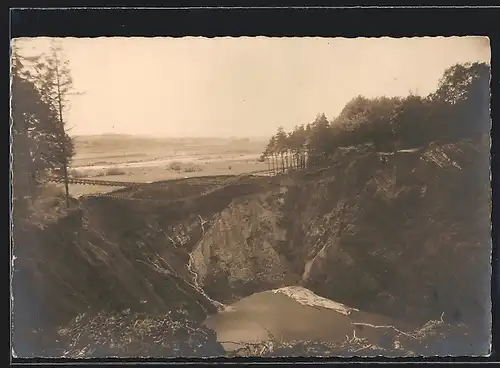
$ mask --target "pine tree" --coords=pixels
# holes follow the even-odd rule
[[[11,86],[11,133],[13,152],[12,166],[13,172],[14,196],[19,199],[35,199],[37,195],[37,188],[44,172],[56,165],[51,154],[51,137],[56,117],[50,106],[44,102],[38,89],[25,65],[29,65],[40,62],[38,58],[29,58],[20,56],[15,45],[12,51]]]
[[[50,56],[39,56],[31,57],[21,56],[14,42],[12,49],[11,86],[11,134],[13,146],[13,177],[15,197],[35,199],[43,177],[47,172],[62,168],[66,179],[66,201],[69,206],[69,193],[67,179],[67,170],[69,161],[74,153],[73,144],[66,132],[63,115],[67,105],[66,97],[71,89],[71,78],[67,64],[60,56],[60,48],[53,46]]]
[[[69,193],[68,170],[71,158],[74,154],[74,147],[73,142],[67,133],[65,115],[69,106],[68,96],[72,93],[73,83],[69,67],[69,62],[64,57],[62,47],[54,41],[51,46],[50,54],[45,57],[44,64],[39,70],[37,77],[40,91],[44,102],[50,105],[57,116],[57,123],[54,127],[53,135],[54,141],[52,146],[54,149],[52,153],[60,163],[64,180],[67,207],[69,207]]]

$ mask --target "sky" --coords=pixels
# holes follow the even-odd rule
[[[346,103],[356,96],[405,96],[412,92],[424,96],[435,90],[445,69],[457,63],[473,61],[490,62],[490,45],[487,37],[352,38],[269,38],[265,37],[213,38],[191,37],[169,38],[103,37],[99,38],[58,38],[70,66],[75,91],[83,94],[69,96],[70,108],[66,114],[71,135],[104,134],[136,134],[163,137],[264,137],[273,134],[279,125],[289,131],[296,125],[311,123],[319,113],[325,113],[330,120],[338,115]],[[37,38],[16,39],[21,54],[31,55],[47,52],[51,38]]]

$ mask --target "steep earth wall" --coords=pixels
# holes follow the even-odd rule
[[[213,226],[194,249],[196,270],[207,293],[225,302],[235,300],[252,292],[298,283],[327,298],[369,311],[420,322],[438,318],[444,313],[444,318],[452,322],[488,323],[490,270],[490,201],[488,155],[485,143],[463,141],[453,145],[432,145],[416,152],[402,152],[386,156],[387,160],[381,160],[379,154],[354,150],[339,152],[332,168],[306,175],[297,175],[281,180],[281,185],[261,194],[235,200],[217,216]]]
[[[26,221],[17,221],[14,231],[16,261],[13,285],[15,298],[14,309],[18,333],[25,327],[65,323],[77,314],[130,308],[134,313],[161,315],[173,310],[184,310],[192,321],[201,321],[218,310],[218,302],[230,303],[256,292],[292,285],[301,285],[324,297],[370,312],[419,323],[442,318],[451,323],[471,323],[487,331],[489,307],[490,259],[490,224],[489,155],[487,142],[462,142],[451,145],[434,144],[414,152],[398,152],[388,155],[356,149],[339,150],[330,168],[269,178],[249,178],[208,195],[179,201],[170,206],[102,198],[90,198],[81,202],[79,210],[40,230]],[[133,197],[164,199],[161,188],[155,188],[153,193],[128,194]]]

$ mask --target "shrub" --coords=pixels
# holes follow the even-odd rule
[[[73,178],[83,178],[88,177],[90,176],[88,171],[73,169],[72,168],[69,172],[69,176]]]
[[[201,167],[198,165],[194,165],[192,166],[184,167],[183,171],[186,172],[197,172],[202,171]]]
[[[120,175],[126,175],[127,173],[127,172],[117,167],[113,167],[108,169],[105,171],[105,176]]]
[[[170,170],[180,172],[182,171],[188,173],[193,172],[197,172],[202,171],[202,168],[198,165],[191,163],[185,163],[177,161],[171,162],[168,168]]]
[[[171,162],[168,168],[171,170],[176,171],[180,171],[182,167],[182,163],[177,161],[173,161],[175,162]]]

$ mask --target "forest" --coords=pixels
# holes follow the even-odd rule
[[[425,146],[432,142],[446,143],[455,142],[461,139],[473,139],[489,133],[490,70],[488,65],[484,63],[455,64],[445,71],[434,92],[424,97],[410,93],[407,97],[387,97],[369,98],[357,96],[347,103],[338,116],[330,120],[323,114],[319,114],[313,122],[295,127],[293,131],[287,133],[281,126],[269,141],[260,159],[268,161],[269,169],[275,173],[308,166],[329,165],[338,149],[366,145],[379,152],[393,152],[399,150],[413,149]]]

